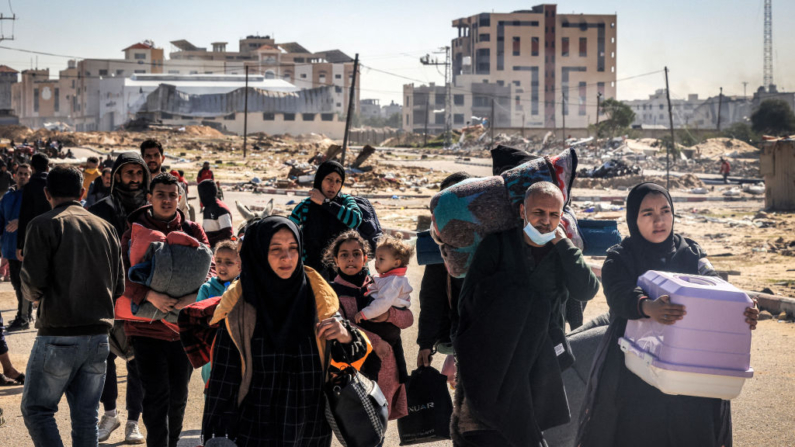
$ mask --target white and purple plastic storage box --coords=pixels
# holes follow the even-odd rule
[[[624,337],[619,339],[620,346],[625,355],[625,363],[628,369],[651,385],[668,394],[727,399],[738,397],[745,380],[753,376],[753,370],[750,365],[751,331],[745,320],[744,312],[746,308],[754,306],[752,300],[742,291],[719,278],[654,271],[648,271],[638,279],[638,286],[646,292],[651,300],[667,294],[672,303],[685,305],[687,314],[673,325],[664,325],[647,318],[628,321]]]

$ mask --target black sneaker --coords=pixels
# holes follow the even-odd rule
[[[6,328],[6,332],[10,332],[26,330],[30,330],[30,322],[18,319],[14,319]]]

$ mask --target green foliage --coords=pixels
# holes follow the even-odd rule
[[[635,114],[629,106],[612,98],[609,98],[601,103],[602,112],[608,117],[604,121],[600,122],[596,129],[598,137],[614,137],[617,135],[625,133],[635,118]]]
[[[760,136],[755,132],[751,126],[745,123],[735,123],[722,132],[721,136],[728,138],[734,138],[750,144],[756,144],[761,140]]]
[[[756,133],[778,136],[790,135],[795,133],[795,114],[786,101],[779,99],[767,99],[760,104],[759,108],[751,115],[752,128]]]
[[[394,128],[400,128],[402,124],[401,119],[402,119],[401,114],[396,113],[388,118],[386,118],[379,116],[365,118],[361,122],[362,125],[377,128],[389,127]]]

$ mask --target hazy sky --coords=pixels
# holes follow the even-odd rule
[[[123,58],[122,48],[148,38],[169,53],[171,40],[186,39],[198,46],[211,48],[210,42],[227,41],[229,50],[236,51],[238,39],[248,34],[273,35],[278,42],[298,42],[311,51],[339,49],[350,55],[359,52],[362,64],[419,81],[443,83],[443,77],[435,67],[421,67],[418,57],[448,44],[458,33],[451,25],[451,20],[484,12],[506,12],[529,8],[539,3],[514,1],[489,2],[468,0],[340,1],[278,1],[142,0],[121,2],[109,0],[9,0],[19,19],[15,24],[15,40],[0,43],[6,46],[80,57]],[[617,80],[669,67],[672,96],[681,98],[692,92],[704,97],[717,94],[721,85],[727,95],[743,94],[743,81],[747,81],[749,95],[762,83],[763,53],[763,0],[611,0],[599,1],[574,0],[558,3],[558,13],[618,14]],[[795,90],[795,0],[773,0],[774,79],[780,90]],[[400,102],[403,84],[412,81],[362,68],[361,98],[380,98],[382,103]],[[640,99],[665,86],[662,73],[617,83],[619,99]],[[36,64],[34,55],[0,49],[0,63],[22,70]],[[38,68],[49,68],[55,73],[66,66],[66,57],[38,56]],[[0,0],[0,13],[10,15],[8,3]],[[6,38],[11,34],[10,22],[2,23]]]

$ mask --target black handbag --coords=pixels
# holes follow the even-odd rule
[[[576,359],[574,355],[569,342],[563,330],[555,325],[551,324],[549,328],[549,336],[555,351],[555,354],[557,358],[561,372],[565,371],[573,365]]]
[[[413,371],[406,385],[406,391],[408,407],[408,415],[398,419],[397,423],[401,446],[439,441],[450,439],[450,423],[453,410],[453,405],[447,383],[447,377],[432,367],[421,367]]]
[[[340,444],[345,447],[375,447],[381,445],[385,436],[388,417],[388,408],[386,399],[376,382],[369,379],[350,365],[337,373],[329,373],[330,353],[333,341],[326,346],[326,363],[327,379],[323,389],[326,402],[325,416]]]

